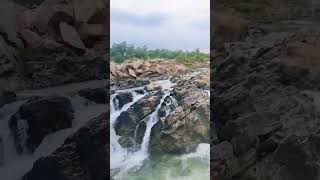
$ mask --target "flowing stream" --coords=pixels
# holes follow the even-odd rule
[[[97,104],[89,101],[77,95],[77,92],[82,89],[89,88],[100,88],[105,86],[106,80],[99,80],[95,81],[91,81],[60,86],[36,90],[28,90],[17,93],[18,101],[6,105],[0,108],[0,139],[3,139],[0,142],[0,180],[20,180],[22,176],[32,168],[34,162],[41,157],[49,155],[58,147],[63,144],[64,140],[75,132],[87,122],[91,119],[106,111],[106,104]],[[33,154],[17,154],[14,144],[13,138],[9,126],[8,127],[10,117],[12,116],[27,99],[33,96],[48,96],[51,95],[57,95],[64,96],[70,99],[75,112],[74,113],[74,117],[71,128],[64,129],[48,135],[43,139],[41,143]]]
[[[171,106],[177,107],[178,105],[174,97],[171,96],[170,93],[174,84],[167,80],[152,82],[157,85],[161,85],[164,92],[164,94],[156,108],[149,116],[141,120],[146,123],[146,128],[140,148],[134,150],[121,147],[118,141],[120,137],[116,135],[114,127],[117,117],[119,117],[122,112],[127,111],[129,107],[148,94],[145,90],[143,94],[136,93],[136,90],[143,90],[144,87],[141,87],[117,91],[111,95],[110,102],[110,107],[111,111],[110,118],[110,171],[112,177],[117,180],[181,180],[202,179],[204,180],[209,179],[210,145],[208,144],[199,144],[196,152],[179,156],[175,155],[157,154],[150,157],[148,149],[152,127],[159,121],[158,111],[165,101],[165,117],[169,115],[172,111],[170,107]],[[125,104],[122,108],[118,108],[118,102],[116,97],[119,92],[124,92],[131,93],[133,97],[132,102]],[[164,100],[170,98],[169,102]]]

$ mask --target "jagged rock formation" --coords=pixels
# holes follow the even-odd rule
[[[1,56],[0,65],[0,83],[6,83],[10,86],[5,87],[9,90],[14,90],[28,88],[38,88],[92,79],[107,78],[106,65],[108,58],[108,39],[109,33],[108,0],[97,0],[93,1],[89,0],[70,0],[66,1],[60,0],[46,0],[30,9],[9,0],[3,0],[1,4],[0,14],[2,19],[0,25],[0,52]],[[86,74],[85,69],[91,69],[92,73]],[[62,61],[68,67],[60,67]],[[104,71],[99,71],[103,67]]]
[[[181,73],[186,72],[187,69],[184,65],[173,62],[169,60],[155,59],[153,60],[145,60],[147,61],[139,60],[128,60],[120,64],[115,63],[111,61],[110,68],[110,75],[111,79],[122,78],[127,78],[140,79],[145,77],[156,76],[172,73]]]
[[[82,179],[87,180],[104,180],[109,179],[107,157],[109,157],[108,151],[109,147],[107,137],[108,132],[109,134],[109,123],[107,120],[108,112],[107,112],[89,121],[85,126],[80,129],[73,135],[65,140],[64,144],[56,150],[49,156],[41,158],[35,162],[33,168],[22,178],[25,180],[41,180],[45,179],[50,180],[63,180],[67,179],[74,180]]]
[[[22,105],[19,109],[11,118],[9,122],[9,126],[14,136],[15,143],[16,149],[18,153],[29,152],[34,152],[35,150],[40,144],[46,135],[50,134],[62,129],[69,128],[72,126],[72,121],[74,117],[73,112],[74,112],[69,98],[56,96],[57,97],[38,97],[32,98]]]
[[[153,126],[151,131],[150,150],[153,152],[158,152],[176,154],[180,154],[194,152],[197,147],[200,143],[210,143],[210,110],[209,95],[196,85],[198,84],[188,79],[181,79],[178,83],[173,90],[173,94],[176,99],[179,106],[174,109],[165,119],[160,119],[155,126]]]
[[[126,111],[122,112],[118,118],[116,120],[114,127],[117,135],[122,136],[122,143],[124,143],[128,144],[127,142],[131,141],[132,137],[133,139],[135,135],[136,127],[139,125],[138,131],[143,125],[140,124],[145,124],[144,122],[140,122],[143,120],[153,112],[154,112],[157,106],[160,102],[161,97],[162,99],[163,93],[160,91],[155,91],[138,101],[133,105]],[[145,131],[143,131],[139,141],[141,143],[144,132]]]
[[[315,30],[304,30],[297,32],[284,32],[260,34],[259,36],[247,36],[244,41],[232,42],[225,42],[222,50],[212,57],[212,74],[211,87],[213,91],[212,118],[213,138],[211,150],[211,173],[214,179],[226,179],[281,180],[306,178],[311,179],[318,179],[319,167],[314,164],[319,163],[319,152],[315,151],[317,147],[315,142],[319,135],[319,87],[318,82],[320,75],[318,70],[319,66],[318,56],[319,48],[319,32]]]
[[[78,92],[79,96],[83,97],[87,99],[96,103],[105,104],[107,103],[107,99],[108,99],[107,95],[109,94],[105,88],[98,88],[92,89],[88,88],[90,89],[85,89],[81,90]]]

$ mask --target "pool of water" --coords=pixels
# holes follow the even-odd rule
[[[196,152],[188,154],[182,155],[166,155],[162,154],[156,155],[152,155],[149,159],[145,160],[144,164],[138,169],[133,169],[130,171],[128,171],[124,174],[120,174],[115,177],[116,180],[178,180],[197,180],[195,179],[204,180],[210,180],[209,161],[210,144],[200,144]]]

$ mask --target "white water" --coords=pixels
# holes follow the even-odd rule
[[[129,103],[124,105],[120,110],[116,110],[119,109],[115,107],[113,101],[115,97],[118,94],[115,94],[111,95],[110,100],[110,168],[113,169],[117,169],[122,167],[126,162],[127,157],[130,155],[127,149],[122,148],[120,144],[118,142],[119,136],[117,136],[115,132],[114,125],[115,121],[117,118],[121,113],[121,112],[125,111],[133,104],[140,99],[146,95],[141,95],[133,91],[137,88],[133,89],[128,89],[128,92],[131,92],[133,96],[133,101]],[[125,91],[120,91],[123,92],[127,92]]]
[[[122,148],[118,142],[119,138],[116,134],[114,129],[114,125],[117,118],[121,113],[121,112],[125,111],[132,105],[147,94],[147,91],[142,96],[134,91],[138,89],[143,89],[143,87],[137,88],[133,88],[124,90],[116,91],[116,94],[111,95],[110,102],[110,107],[111,111],[110,118],[110,162],[111,173],[115,174],[116,171],[117,176],[121,176],[126,173],[130,170],[134,169],[138,169],[149,156],[148,151],[148,147],[150,139],[151,130],[155,123],[159,120],[158,111],[161,107],[162,103],[163,103],[165,98],[169,96],[171,88],[174,84],[167,80],[162,80],[160,81],[152,82],[152,85],[161,85],[163,90],[165,94],[161,99],[154,112],[149,115],[149,116],[142,121],[146,121],[146,128],[145,132],[140,149],[132,152],[125,148]],[[114,104],[114,100],[118,92],[130,92],[133,96],[133,101],[129,103],[124,105],[121,109],[118,109],[116,104]],[[176,102],[174,98],[171,97],[172,102]],[[171,105],[168,102],[167,106]],[[166,115],[168,115],[168,110]]]
[[[153,157],[142,166],[139,170],[135,171],[131,171],[130,173],[123,175],[115,179],[122,180],[175,180],[210,180],[210,144],[199,144],[199,145],[195,152],[178,156],[176,155],[166,155],[164,154]]]
[[[135,93],[135,90],[144,88],[142,87],[116,91],[115,94],[111,95],[110,102],[110,107],[111,111],[110,118],[110,172],[114,179],[119,180],[134,179],[141,180],[145,179],[174,180],[186,180],[198,178],[209,179],[210,146],[209,144],[199,144],[196,152],[180,156],[164,156],[160,157],[159,162],[155,162],[150,159],[148,149],[152,127],[159,121],[158,111],[160,108],[166,97],[170,97],[172,101],[166,103],[165,109],[166,111],[166,116],[168,116],[171,110],[169,107],[171,103],[178,107],[177,101],[174,98],[170,96],[170,92],[174,84],[167,80],[163,80],[150,83],[153,85],[161,85],[165,93],[160,102],[157,106],[154,112],[146,118],[140,121],[146,121],[146,128],[141,146],[138,150],[134,151],[124,148],[118,143],[120,136],[117,136],[114,129],[114,125],[117,118],[120,114],[128,109],[132,105],[147,94],[142,95]],[[118,92],[130,92],[133,96],[133,101],[125,105],[120,109],[116,108],[117,104],[114,103],[114,99]],[[185,173],[186,176],[176,176],[171,173],[173,173],[170,168],[178,168],[178,171],[193,168],[189,173],[192,175]],[[177,167],[173,162],[177,160],[184,165]],[[164,172],[157,172],[154,175],[153,172],[158,170],[160,171],[165,168]],[[151,166],[156,167],[150,169],[150,163],[157,163]],[[168,168],[163,167],[163,163],[168,167]]]
[[[74,115],[74,119],[72,124],[72,128],[64,129],[48,135],[44,138],[42,142],[33,154],[26,154],[18,155],[16,152],[12,135],[8,126],[10,117],[12,116],[25,101],[26,100],[22,100],[8,104],[0,108],[0,136],[3,140],[3,155],[2,155],[0,154],[0,160],[1,162],[1,155],[3,158],[3,164],[0,163],[0,180],[19,180],[27,172],[32,168],[34,162],[41,157],[49,155],[58,147],[63,144],[64,140],[71,135],[88,121],[106,111],[105,108],[106,108],[105,104],[96,104],[91,102],[76,95],[76,92],[81,89],[88,88],[94,88],[103,87],[105,84],[100,81],[91,81],[89,82],[84,82],[49,88],[37,90],[30,90],[16,93],[19,99],[24,99],[32,96],[39,95],[45,96],[52,95],[61,95],[69,98],[75,111]]]

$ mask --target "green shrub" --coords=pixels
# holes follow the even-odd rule
[[[156,58],[171,59],[175,59],[179,62],[185,64],[191,64],[195,62],[208,60],[209,59],[209,55],[201,52],[197,49],[193,51],[189,52],[188,51],[176,50],[161,49],[149,50],[146,46],[140,47],[136,47],[133,45],[129,45],[125,42],[122,42],[118,44],[114,43],[111,48],[111,58],[115,61],[119,63],[123,62],[127,59],[152,59]]]

